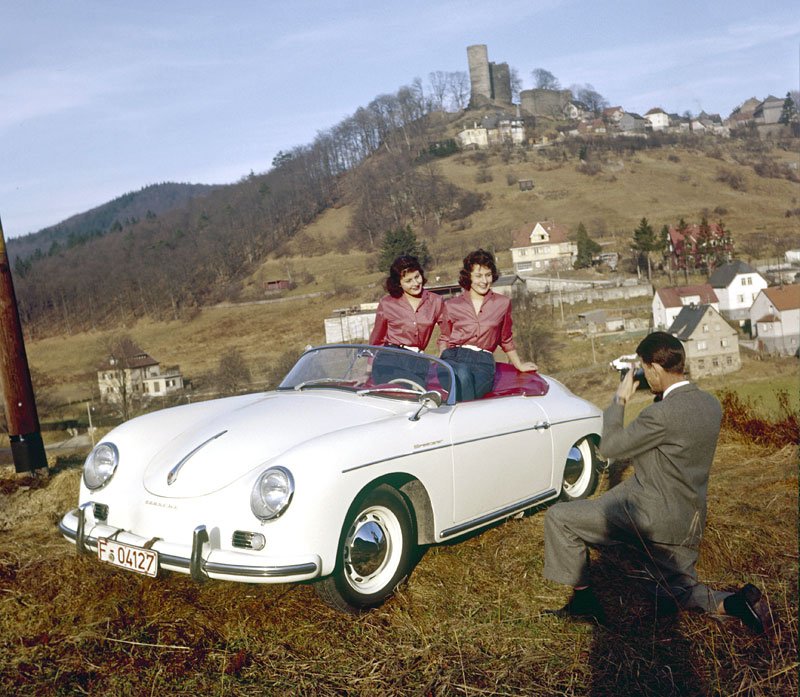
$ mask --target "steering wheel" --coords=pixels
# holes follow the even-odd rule
[[[410,379],[404,378],[396,378],[388,381],[388,384],[404,384],[409,386],[421,393],[425,393],[425,388],[418,383]]]

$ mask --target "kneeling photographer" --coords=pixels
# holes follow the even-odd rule
[[[610,405],[605,411],[600,451],[606,459],[631,459],[634,474],[598,498],[557,504],[548,509],[545,519],[545,551],[544,574],[550,580],[573,587],[573,594],[564,607],[546,612],[562,617],[605,622],[605,614],[591,587],[588,546],[626,545],[641,555],[650,587],[660,610],[695,609],[737,617],[758,634],[771,628],[770,611],[758,588],[748,583],[734,593],[713,590],[697,580],[696,564],[705,523],[708,479],[720,430],[722,411],[717,399],[684,378],[685,354],[681,341],[666,332],[655,332],[642,339],[636,350],[644,380],[656,397],[626,428],[624,424],[625,405],[638,389],[635,363],[623,376]]]

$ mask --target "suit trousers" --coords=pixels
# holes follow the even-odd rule
[[[698,582],[695,567],[698,557],[698,550],[691,546],[658,542],[644,538],[628,516],[623,493],[615,488],[598,498],[554,504],[547,512],[545,518],[545,549],[544,576],[553,581],[575,587],[590,585],[589,568],[589,546],[625,545],[635,550],[641,564],[641,579],[656,598],[673,602],[680,608],[716,612],[719,603],[731,593],[714,590]]]

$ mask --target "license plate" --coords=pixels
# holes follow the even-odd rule
[[[137,547],[105,538],[99,538],[97,546],[98,557],[101,561],[148,576],[156,577],[158,569],[158,553],[152,550]]]

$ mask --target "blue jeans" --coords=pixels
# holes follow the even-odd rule
[[[492,389],[495,373],[495,362],[492,354],[486,351],[477,351],[460,347],[445,349],[440,357],[453,367],[456,378],[456,400],[461,401],[468,401],[481,398]]]

